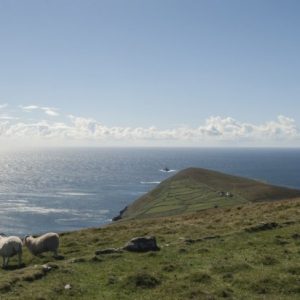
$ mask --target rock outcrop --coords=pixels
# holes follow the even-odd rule
[[[127,206],[119,212],[119,216],[118,214],[117,216],[112,218],[112,221],[117,221],[121,219],[122,219],[122,217],[124,213],[127,209]]]
[[[130,240],[123,248],[125,250],[134,252],[138,252],[157,251],[161,249],[157,246],[156,239],[156,238],[152,236],[148,236],[150,237],[137,237]]]

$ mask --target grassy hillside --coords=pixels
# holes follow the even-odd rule
[[[169,300],[206,299],[300,299],[300,202],[299,191],[277,187],[251,180],[227,175],[206,170],[188,169],[163,182],[145,198],[139,199],[127,212],[134,212],[138,218],[130,217],[101,228],[94,228],[61,234],[60,254],[65,258],[61,260],[56,260],[46,253],[43,257],[34,257],[24,248],[24,267],[17,268],[17,258],[12,259],[8,270],[0,270],[0,300],[25,299],[32,300],[65,299],[144,300],[156,298]],[[132,237],[154,235],[161,250],[156,252],[139,253],[123,252],[107,254],[97,254],[99,250],[122,247]],[[219,190],[232,193],[233,197],[218,197]]]
[[[228,207],[249,202],[270,201],[300,197],[300,191],[271,185],[261,182],[245,178],[230,175],[210,170],[194,168],[189,168],[178,173],[174,176],[164,181],[153,190],[140,198],[130,205],[123,214],[121,218],[139,218],[163,216],[174,215],[189,212],[193,212],[214,207]],[[230,193],[231,197],[220,194],[220,192]]]
[[[210,209],[190,214],[152,219],[122,221],[102,228],[88,229],[61,235],[61,253],[65,256],[64,260],[55,260],[46,254],[43,258],[34,258],[25,249],[24,254],[25,267],[21,269],[13,269],[17,261],[13,258],[11,270],[0,270],[0,299],[146,299],[224,299],[300,299],[300,199],[266,203],[250,203],[229,208]],[[142,235],[155,235],[161,248],[160,252],[140,253],[131,253],[127,252],[101,255],[94,255],[96,250],[111,247],[119,247],[133,237]],[[41,265],[48,262],[53,269],[47,273],[43,273]],[[277,226],[261,226],[261,222],[269,223],[276,222]],[[66,284],[70,284],[71,289],[65,289]]]

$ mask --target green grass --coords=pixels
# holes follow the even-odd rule
[[[300,299],[300,199],[263,203],[251,203],[241,204],[227,208],[213,208],[202,211],[167,217],[121,221],[102,228],[95,228],[61,234],[61,253],[66,258],[57,261],[47,254],[41,258],[33,257],[24,249],[25,268],[15,269],[17,258],[12,259],[10,270],[0,270],[0,299],[147,299],[247,299]],[[111,247],[121,247],[131,238],[145,235],[155,235],[161,250],[157,252],[141,253],[131,253],[127,252],[101,255],[94,255],[96,250]],[[280,226],[270,230],[248,232],[244,229],[256,226],[262,222],[277,222]],[[52,270],[47,273],[43,272],[41,265],[48,262],[52,265]],[[68,284],[72,285],[70,289],[63,288]]]
[[[249,202],[270,201],[300,197],[300,191],[286,188],[269,185],[262,182],[203,169],[190,168],[182,171],[162,183],[155,189],[133,202],[123,214],[122,218],[141,218],[165,216],[174,215],[217,207],[229,207]],[[220,191],[232,193],[232,197],[219,196]]]

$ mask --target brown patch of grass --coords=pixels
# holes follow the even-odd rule
[[[203,283],[207,284],[211,282],[212,280],[211,275],[210,277],[209,273],[202,271],[197,271],[199,272],[194,272],[189,275],[189,280],[196,283]]]
[[[279,261],[275,258],[271,256],[264,256],[261,260],[260,262],[264,265],[269,266],[271,266],[279,263]]]
[[[161,282],[161,280],[156,276],[152,274],[151,274],[144,271],[128,276],[126,281],[126,285],[132,286],[138,288],[146,289],[150,289],[154,288],[160,284]]]

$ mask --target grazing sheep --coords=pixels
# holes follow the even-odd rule
[[[2,267],[5,268],[8,266],[9,258],[17,254],[18,254],[18,264],[20,268],[22,261],[22,241],[19,237],[15,236],[8,236],[8,237],[3,234],[0,234],[0,254],[3,258],[3,263]]]
[[[35,238],[31,236],[26,236],[24,239],[24,245],[26,245],[30,252],[34,255],[38,255],[44,252],[50,251],[53,252],[55,258],[56,257],[58,256],[59,239],[59,235],[56,233],[47,233],[39,237]]]

